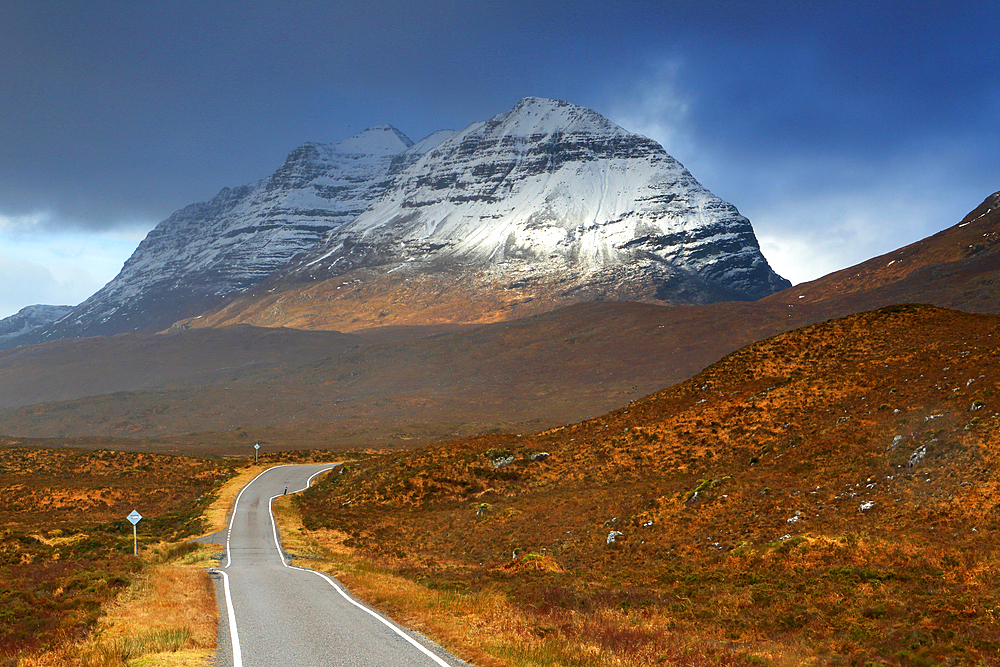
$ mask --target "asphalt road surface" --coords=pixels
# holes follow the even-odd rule
[[[202,540],[223,543],[227,549],[220,568],[215,572],[220,608],[219,652],[216,663],[225,667],[315,667],[338,666],[365,667],[452,667],[466,664],[432,643],[357,602],[333,577],[290,565],[280,546],[280,537],[269,508],[273,497],[306,489],[313,476],[332,467],[328,465],[289,465],[269,469],[247,484],[237,498],[228,530]]]

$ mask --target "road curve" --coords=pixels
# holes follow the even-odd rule
[[[332,465],[285,465],[266,470],[244,487],[235,502],[228,532],[222,536],[226,549],[221,568],[216,571],[220,592],[220,639],[217,663],[224,667],[320,667],[332,666],[369,667],[452,667],[466,664],[425,639],[400,627],[353,599],[336,580],[322,573],[291,566],[281,550],[279,534],[269,508],[273,497],[306,489],[313,476],[330,469]]]

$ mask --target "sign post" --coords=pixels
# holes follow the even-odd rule
[[[131,522],[133,526],[134,548],[134,555],[137,556],[137,533],[136,524],[143,518],[139,512],[134,509],[126,518]]]
[[[255,443],[254,447],[255,451],[255,464],[259,463],[258,462],[258,452],[259,454],[260,445]]]

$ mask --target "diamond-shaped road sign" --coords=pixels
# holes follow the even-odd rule
[[[126,518],[134,525],[135,525],[143,518],[139,512],[134,509]]]

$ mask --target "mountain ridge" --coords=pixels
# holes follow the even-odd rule
[[[647,299],[654,302],[687,303],[756,299],[789,284],[767,265],[748,220],[709,192],[655,142],[622,129],[593,110],[557,100],[524,97],[513,109],[460,130],[435,132],[416,144],[393,126],[379,125],[335,144],[306,143],[295,149],[271,176],[251,184],[223,190],[210,200],[185,207],[155,226],[115,278],[59,322],[48,324],[8,344],[27,344],[68,337],[165,330],[174,324],[239,301],[265,282],[271,291],[338,277],[355,268],[420,273],[448,284],[456,273],[483,271],[485,279],[467,283],[471,292],[492,292],[518,282],[540,303],[549,298],[553,307],[588,299]],[[383,299],[393,299],[397,284],[385,280]],[[398,320],[399,325],[429,324],[415,316]],[[466,321],[489,321],[501,316],[493,313]]]
[[[1000,311],[1000,262],[994,261],[1000,245],[992,234],[1000,223],[997,192],[957,224],[903,250],[919,274],[879,273],[892,259],[877,258],[829,278],[790,289],[762,301],[671,307],[624,301],[590,301],[479,327],[381,327],[348,334],[294,329],[233,327],[182,330],[167,334],[59,341],[0,353],[0,431],[19,435],[50,436],[84,433],[117,437],[270,426],[296,432],[313,428],[329,441],[359,442],[397,443],[398,435],[413,444],[459,432],[474,432],[510,424],[539,419],[535,428],[589,417],[687,378],[736,349],[775,334],[855,312],[918,300],[921,295],[937,295],[937,306],[953,308],[969,304],[991,304],[993,313]],[[833,288],[868,264],[871,283],[867,290],[842,293]],[[970,248],[969,237],[982,239],[982,248]],[[232,347],[224,354],[214,353],[212,345]],[[957,272],[954,262],[970,262]]]
[[[396,173],[380,200],[273,277],[186,326],[220,326],[236,323],[345,330],[382,325],[502,321],[585,300],[633,300],[654,303],[689,304],[756,299],[791,284],[773,272],[761,253],[750,223],[735,207],[715,197],[657,143],[619,127],[593,110],[557,100],[525,98],[509,111],[456,132]]]
[[[29,344],[62,338],[162,330],[184,317],[190,317],[221,302],[226,294],[252,286],[285,264],[290,258],[315,244],[329,229],[357,216],[380,194],[395,157],[413,146],[413,141],[394,127],[386,125],[369,129],[335,144],[306,143],[291,151],[282,165],[269,177],[247,185],[223,188],[214,198],[181,208],[149,232],[114,279],[78,306],[61,322],[43,326],[13,342]]]

